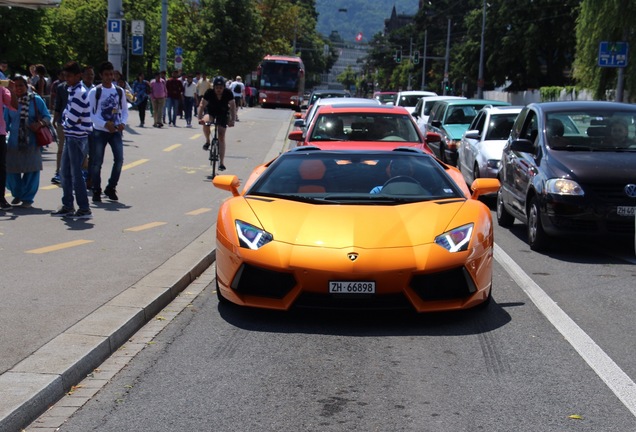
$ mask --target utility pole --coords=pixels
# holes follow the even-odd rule
[[[450,48],[451,21],[449,17],[448,20],[447,38],[446,49],[445,63],[444,76],[444,84],[443,95],[447,95],[447,90],[446,90],[449,77],[449,62],[450,56],[449,52]]]
[[[122,61],[124,37],[124,30],[126,26],[122,25],[120,30],[122,34],[122,40],[120,44],[116,44],[108,43],[108,61],[113,64],[115,70],[122,71]],[[115,19],[122,19],[124,15],[122,8],[122,0],[108,0],[108,18]]]
[[[168,0],[162,0],[161,30],[160,43],[160,71],[167,71],[167,32],[168,10]]]
[[[427,30],[425,30],[424,37],[424,44],[422,58],[422,69],[421,86],[421,90],[425,90],[426,88],[425,75],[426,77],[426,69],[427,47]]]
[[[477,96],[478,99],[483,99],[484,75],[484,40],[485,36],[486,14],[486,0],[483,0],[482,26],[481,33],[480,58],[479,63],[479,67],[477,87],[478,87]]]

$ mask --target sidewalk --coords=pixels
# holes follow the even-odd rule
[[[13,432],[25,427],[66,394],[73,385],[77,384],[122,346],[130,337],[147,323],[213,264],[215,257],[215,224],[195,240],[156,269],[67,330],[53,339],[10,370],[0,376],[0,431]],[[289,125],[282,125],[265,160],[269,160],[288,148],[287,137]]]

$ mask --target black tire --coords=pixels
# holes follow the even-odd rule
[[[496,212],[498,225],[502,227],[507,228],[513,226],[515,218],[505,208],[503,201],[502,191],[501,187],[497,193],[496,204]]]
[[[446,159],[445,150],[443,142],[444,141],[440,142],[439,150],[440,152],[440,160],[444,163],[448,164],[447,160]]]
[[[214,142],[216,141],[214,139],[210,147],[210,160],[212,168],[212,177],[213,179],[216,175],[216,170],[219,158],[219,153],[218,155],[219,147],[218,142]]]
[[[549,241],[548,235],[544,231],[541,221],[541,214],[538,199],[535,195],[531,200],[528,210],[527,231],[527,238],[530,248],[534,251],[541,251],[547,248]]]

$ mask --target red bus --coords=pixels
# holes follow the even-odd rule
[[[258,90],[259,96],[258,100],[262,107],[289,107],[299,112],[303,97],[305,82],[305,72],[303,63],[299,56],[266,55],[259,65],[257,71],[257,81],[256,85]]]

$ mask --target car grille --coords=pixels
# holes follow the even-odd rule
[[[416,275],[412,277],[410,284],[411,288],[416,292],[418,296],[424,300],[448,300],[465,298],[476,292],[476,287],[468,272],[463,266],[452,270],[430,274]]]
[[[636,199],[627,196],[624,189],[627,183],[623,183],[619,184],[599,185],[581,185],[586,192],[587,198],[591,200],[591,202],[597,202],[603,205],[636,205]]]
[[[241,294],[280,299],[290,292],[296,284],[296,280],[292,274],[268,270],[247,264],[243,264],[239,269],[231,285],[232,289]]]

